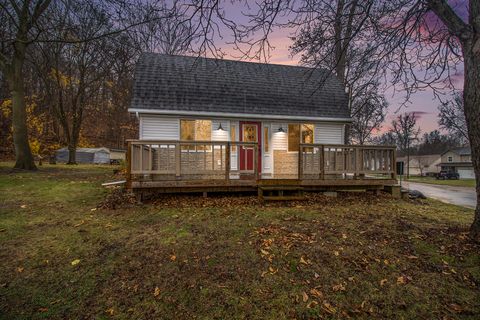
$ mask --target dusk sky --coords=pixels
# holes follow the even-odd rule
[[[418,123],[423,133],[438,129],[438,106],[441,102],[433,96],[433,92],[429,90],[415,93],[410,99],[409,103],[404,104],[404,92],[389,87],[385,92],[385,96],[390,105],[387,117],[381,132],[387,131],[390,125],[391,120],[396,117],[399,113],[410,112],[417,112],[419,118]],[[292,43],[289,37],[293,35],[293,30],[280,29],[274,31],[270,38],[270,43],[275,47],[271,52],[271,56],[268,62],[278,64],[299,65],[300,55],[292,56],[289,47]],[[462,18],[466,19],[468,10],[467,0],[449,0],[450,3],[454,9]],[[240,12],[244,9],[233,5],[233,9],[228,8],[227,15],[237,21],[241,21],[245,19]],[[460,69],[453,77],[452,81],[455,85],[457,91],[463,89],[463,70]],[[234,51],[228,44],[223,44],[222,48],[228,55],[224,58],[231,59],[238,59],[239,53]],[[448,99],[450,93],[446,92],[444,99]],[[227,36],[224,41],[228,42],[228,34],[223,34]]]

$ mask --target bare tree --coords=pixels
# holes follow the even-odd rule
[[[452,134],[458,137],[462,140],[464,144],[468,144],[468,133],[464,110],[463,97],[463,93],[455,93],[452,100],[444,102],[438,107],[439,111],[439,122],[440,128],[444,129],[448,131]]]
[[[378,94],[375,89],[371,91],[367,92],[363,95],[356,98],[353,102],[355,104],[353,108],[356,112],[352,115],[353,119],[351,126],[351,136],[354,142],[362,145],[371,140],[373,133],[381,128],[383,121],[384,123],[387,107],[388,109],[388,104],[383,96]]]
[[[132,28],[157,19],[158,17],[149,17],[137,16],[134,22],[126,24],[122,16],[132,8],[144,5],[150,8],[155,7],[156,1],[151,4],[145,1],[114,0],[96,1],[85,1],[79,2],[71,0],[60,1],[42,0],[0,0],[0,52],[0,72],[6,77],[11,93],[13,109],[12,115],[13,137],[16,159],[15,168],[31,170],[36,169],[29,143],[28,135],[25,96],[25,79],[24,68],[28,54],[33,44],[44,43],[66,43],[75,44],[87,42],[118,34]],[[65,20],[61,17],[54,18],[53,10],[72,8],[73,4],[79,6],[83,5],[92,7],[93,2],[96,8],[107,8],[107,16],[115,20],[115,27],[105,33],[95,29],[90,30],[90,38],[73,38],[67,29],[62,29]]]
[[[465,16],[458,13],[455,7],[446,0],[369,0],[361,2],[358,7],[366,13],[365,18],[356,23],[352,23],[353,30],[358,30],[364,21],[372,24],[365,31],[365,42],[374,42],[379,49],[372,54],[376,60],[383,61],[382,68],[376,71],[391,73],[390,82],[403,88],[407,99],[418,90],[431,89],[437,97],[447,90],[453,90],[452,75],[459,73],[457,67],[463,66],[464,83],[463,94],[465,116],[472,153],[472,160],[476,178],[477,204],[474,221],[471,227],[471,237],[480,241],[480,81],[480,4],[479,0],[469,0]],[[311,22],[321,18],[323,12],[316,9],[319,3],[342,12],[340,2],[323,1],[293,0],[289,1],[277,0],[258,2],[251,6],[245,25],[238,25],[226,17],[220,6],[221,1],[216,0],[190,1],[189,11],[193,12],[191,21],[197,21],[198,29],[205,34],[204,43],[211,44],[220,22],[232,31],[234,45],[246,55],[256,58],[267,57],[271,46],[269,40],[274,28],[307,26]],[[341,75],[341,69],[332,64],[331,68]],[[351,37],[345,36],[347,42],[351,41]],[[352,31],[352,37],[360,33]],[[241,47],[241,43],[246,45],[246,49]],[[322,50],[321,46],[316,50]]]
[[[35,40],[37,33],[35,27],[50,4],[51,0],[23,1],[12,1],[0,0],[0,18],[2,22],[0,28],[0,70],[6,77],[12,97],[13,139],[15,148],[16,162],[14,167],[20,169],[35,170],[36,168],[28,140],[27,120],[25,98],[24,68],[27,52],[27,47]]]
[[[418,141],[418,136],[420,133],[420,128],[418,128],[416,123],[417,119],[415,112],[410,113],[400,114],[396,119],[392,121],[391,126],[390,132],[394,135],[400,150],[402,153],[406,153],[407,157],[407,178],[409,178],[410,160],[410,154],[412,142]]]

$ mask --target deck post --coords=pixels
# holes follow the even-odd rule
[[[225,178],[228,184],[230,178],[231,163],[230,165],[231,158],[231,153],[230,149],[231,145],[229,141],[226,143],[225,162]]]
[[[176,177],[180,177],[181,173],[181,151],[180,144],[181,143],[177,142],[175,144],[175,164],[176,168],[175,173]]]
[[[391,175],[392,179],[397,179],[396,166],[396,149],[393,149],[391,152]]]
[[[357,180],[359,177],[359,173],[361,165],[360,158],[361,151],[360,148],[357,147],[353,150],[355,150],[355,171],[354,176]]]
[[[303,179],[303,152],[304,148],[301,144],[299,147],[298,158],[298,178],[299,180]]]
[[[325,178],[324,174],[325,172],[325,150],[324,145],[321,145],[320,152],[320,167],[319,178],[322,180],[326,179]]]
[[[126,169],[126,189],[129,190],[131,189],[131,176],[132,156],[132,145],[130,141],[128,141],[127,144],[126,163],[127,164]]]

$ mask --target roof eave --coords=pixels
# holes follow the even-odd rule
[[[310,117],[304,116],[282,115],[254,114],[256,113],[249,114],[245,113],[231,113],[217,112],[197,111],[173,110],[144,109],[138,108],[130,108],[127,110],[131,113],[140,114],[151,114],[173,116],[201,116],[219,118],[228,118],[251,119],[262,119],[284,121],[290,120],[301,121],[316,121],[335,122],[348,123],[352,122],[352,117]]]

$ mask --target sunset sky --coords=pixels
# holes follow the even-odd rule
[[[390,105],[387,117],[381,132],[388,131],[391,120],[396,117],[399,113],[410,112],[417,112],[419,119],[418,123],[423,133],[438,129],[438,110],[439,100],[435,98],[431,90],[426,90],[413,95],[408,103],[404,105],[404,92],[389,88],[384,93],[386,98]],[[298,65],[300,57],[299,55],[292,57],[288,47],[293,43],[288,36],[293,36],[293,31],[284,30],[275,30],[270,39],[270,43],[275,47],[271,52],[271,56],[268,62],[278,64]],[[454,9],[462,18],[467,19],[468,11],[468,1],[464,0],[449,0],[450,3]],[[459,70],[453,77],[453,82],[457,90],[463,89],[463,71]],[[242,9],[234,6],[232,9],[228,8],[228,13],[233,12],[231,17],[237,21],[244,20],[241,13]],[[221,48],[228,53],[227,59],[238,59],[239,54],[226,44]],[[449,94],[447,92],[445,98],[448,98]]]

